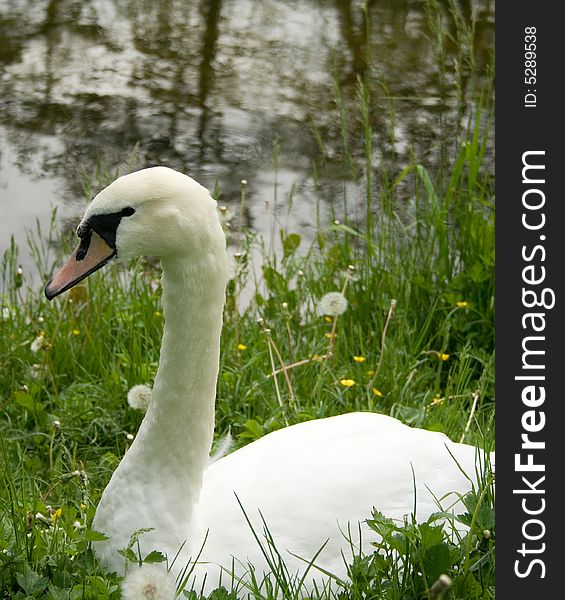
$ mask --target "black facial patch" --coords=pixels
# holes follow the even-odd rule
[[[76,254],[76,261],[82,261],[86,257],[87,253],[90,243],[92,235],[91,230],[87,229],[82,235],[78,234],[81,240],[78,250]]]
[[[77,260],[82,260],[90,242],[90,233],[93,229],[111,248],[116,249],[116,240],[117,230],[122,218],[131,216],[135,213],[135,209],[131,207],[127,207],[118,212],[94,215],[90,217],[84,225],[80,227],[77,233],[81,240],[81,248],[85,242],[85,252],[80,259],[77,253]]]

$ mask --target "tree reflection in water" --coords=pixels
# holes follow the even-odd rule
[[[122,171],[161,163],[187,172],[211,188],[217,181],[225,202],[237,201],[241,178],[249,180],[249,224],[261,229],[266,223],[264,201],[274,195],[273,145],[278,140],[278,198],[281,203],[292,186],[295,192],[289,226],[302,233],[314,219],[317,197],[329,204],[348,186],[355,202],[355,185],[344,161],[334,83],[339,81],[344,104],[353,112],[349,122],[352,140],[363,139],[356,101],[357,80],[366,76],[368,53],[371,64],[368,76],[372,95],[375,165],[383,164],[396,173],[414,156],[426,165],[437,164],[457,140],[458,129],[478,100],[481,80],[493,49],[493,1],[461,1],[461,20],[473,28],[466,48],[449,40],[441,49],[434,45],[430,23],[435,18],[422,2],[407,0],[369,1],[370,29],[362,3],[349,0],[319,1],[235,0],[89,0],[61,0],[39,1],[13,0],[0,3],[0,67],[2,94],[0,101],[0,205],[6,232],[23,220],[30,227],[36,214],[47,215],[47,204],[63,206],[62,215],[79,215],[84,198],[84,180],[93,180],[99,165]],[[455,22],[446,11],[441,26],[456,39]],[[311,129],[314,122],[325,143],[323,161]],[[14,207],[13,194],[26,188],[25,203]],[[438,68],[438,52],[445,52],[446,71]],[[362,144],[353,145],[354,159],[362,157]],[[312,161],[318,163],[317,184],[312,177]],[[392,125],[389,116],[391,105],[396,115]],[[356,201],[363,203],[362,190]]]

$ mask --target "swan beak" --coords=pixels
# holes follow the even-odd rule
[[[74,251],[68,261],[54,276],[45,287],[45,295],[50,300],[74,286],[110,261],[116,254],[116,249],[112,247],[94,231],[90,230],[82,238],[80,243]]]

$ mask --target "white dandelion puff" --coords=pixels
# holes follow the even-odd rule
[[[149,564],[145,563],[138,567],[129,570],[122,582],[122,596],[123,600],[172,600],[176,597],[176,592],[174,580],[165,567],[161,564]]]
[[[36,353],[46,346],[46,341],[44,335],[40,335],[34,339],[31,343],[30,348],[33,353]]]
[[[342,293],[338,292],[329,292],[321,298],[319,306],[322,314],[336,317],[342,314],[347,310],[348,302]]]
[[[128,390],[127,399],[129,406],[137,410],[146,411],[149,405],[151,398],[152,391],[150,387],[143,384],[133,386],[129,391]]]
[[[12,313],[9,307],[3,307],[2,310],[2,318],[3,320],[7,320],[11,319],[12,315]]]
[[[29,374],[32,380],[37,380],[41,379],[43,373],[43,369],[42,365],[35,363],[30,366],[30,369]]]

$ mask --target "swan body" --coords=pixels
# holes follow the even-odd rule
[[[58,295],[114,258],[145,254],[161,257],[165,325],[160,360],[149,408],[134,442],[115,471],[100,500],[92,526],[109,538],[94,545],[97,557],[108,570],[124,573],[124,559],[117,551],[126,547],[134,531],[144,528],[152,529],[138,537],[142,555],[157,549],[167,556],[177,575],[190,560],[198,559],[191,576],[191,584],[209,590],[234,577],[244,579],[251,564],[259,580],[270,568],[253,532],[261,539],[265,548],[265,524],[292,577],[304,572],[319,550],[308,581],[326,579],[322,569],[344,579],[346,572],[345,560],[361,547],[370,552],[371,532],[364,523],[374,507],[387,516],[398,520],[414,512],[420,521],[439,509],[438,500],[448,509],[458,502],[455,493],[464,494],[472,487],[478,450],[471,446],[453,443],[443,434],[410,428],[394,418],[372,413],[354,413],[298,424],[270,434],[210,464],[209,456],[214,432],[214,410],[227,266],[225,243],[215,204],[208,191],[190,178],[165,167],[152,167],[121,177],[97,195],[88,208],[77,232],[82,241],[70,260],[45,287],[48,298]]]

